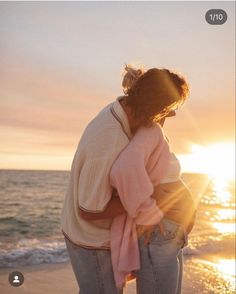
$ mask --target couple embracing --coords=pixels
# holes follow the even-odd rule
[[[162,129],[166,117],[174,116],[177,108],[184,103],[190,92],[187,83],[183,77],[167,69],[152,68],[148,70],[136,69],[130,66],[126,66],[122,85],[124,90],[124,95],[119,97],[112,103],[106,106],[87,126],[81,138],[74,157],[71,169],[70,178],[62,212],[62,229],[73,269],[80,289],[80,294],[111,294],[124,293],[126,282],[135,278],[138,294],[181,294],[183,266],[182,249],[187,243],[187,238],[193,226],[196,212],[191,193],[181,178],[181,171],[179,161],[171,150],[169,143]]]

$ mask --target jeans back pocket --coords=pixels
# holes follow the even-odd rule
[[[169,242],[176,241],[182,248],[186,242],[186,237],[185,230],[181,224],[179,224],[167,219],[163,219],[162,222],[164,228],[164,232],[161,232],[160,227],[156,226],[152,233],[150,241],[152,244],[156,244],[160,245],[165,244]]]
[[[156,227],[152,233],[151,238],[151,243],[155,243],[160,244],[168,242],[176,238],[176,234],[177,235],[175,230],[171,230],[166,228],[164,228],[164,232],[161,232],[159,228],[158,226],[157,229]]]

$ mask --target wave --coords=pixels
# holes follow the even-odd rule
[[[67,251],[64,241],[60,240],[52,240],[26,239],[22,239],[17,243],[16,248],[0,250],[0,268],[10,267],[14,267],[30,265],[36,265],[46,263],[60,263],[68,261],[69,257]],[[226,238],[219,240],[210,240],[206,243],[199,244],[195,247],[190,244],[183,250],[184,255],[188,258],[195,257],[199,257],[208,255],[219,254],[230,255],[234,254],[234,249],[235,241],[233,236],[224,237]],[[0,245],[2,246],[2,242]]]
[[[68,261],[69,259],[65,244],[64,242],[60,241],[44,241],[36,239],[23,239],[18,242],[17,247],[19,247],[14,249],[8,250],[0,250],[0,268],[10,267],[14,267],[30,265],[36,265],[44,263],[59,263]]]

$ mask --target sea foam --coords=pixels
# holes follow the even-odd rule
[[[6,250],[0,250],[0,267],[13,267],[29,265],[35,265],[45,263],[59,263],[67,261],[69,259],[65,244],[64,242],[56,241],[42,241],[35,239],[29,240],[23,239],[18,242],[16,249]]]

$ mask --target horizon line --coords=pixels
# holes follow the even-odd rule
[[[61,170],[45,169],[25,169],[9,168],[0,168],[0,171],[31,171],[48,172],[70,172],[70,170]],[[210,176],[206,173],[202,172],[184,171],[183,170],[182,174],[194,174],[208,176],[208,177]]]

